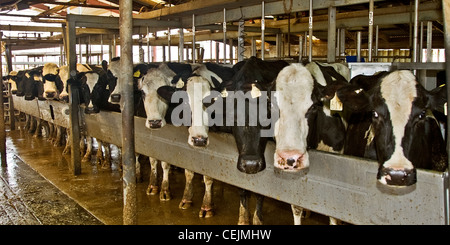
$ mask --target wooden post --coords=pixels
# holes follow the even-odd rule
[[[80,100],[79,97],[79,86],[80,86],[76,80],[76,76],[77,72],[76,67],[77,60],[76,51],[76,38],[75,21],[71,20],[71,16],[68,14],[66,27],[67,33],[67,54],[68,52],[67,59],[70,73],[69,94],[69,115],[71,127],[70,128],[70,133],[71,153],[71,163],[74,176],[81,174],[80,136],[79,109]]]
[[[122,143],[123,183],[123,199],[124,203],[123,212],[123,225],[137,225],[137,212],[136,181],[135,156],[134,114],[133,83],[133,63],[132,46],[133,42],[132,35],[133,24],[132,15],[132,0],[122,0],[119,5],[120,13],[119,23],[120,25],[120,35],[121,57],[120,61],[121,65],[121,71],[120,82],[123,87],[123,104],[121,105],[122,117]]]

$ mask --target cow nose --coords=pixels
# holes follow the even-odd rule
[[[274,166],[282,170],[287,171],[298,171],[302,169],[305,169],[309,167],[307,156],[299,151],[293,150],[280,150],[282,151],[277,151]]]
[[[206,137],[200,136],[198,137],[192,137],[193,145],[196,146],[202,147],[206,146],[208,142],[208,138]]]
[[[149,120],[148,123],[149,121],[150,128],[154,129],[159,128],[161,128],[162,122],[162,120]]]
[[[119,94],[112,94],[111,97],[111,102],[115,103],[119,103],[121,98],[121,95]]]
[[[49,98],[54,98],[56,94],[55,92],[46,92],[46,97]]]
[[[12,90],[11,93],[13,94],[17,94],[17,90]]]
[[[377,176],[378,181],[385,185],[394,186],[409,186],[415,184],[417,180],[416,175],[416,170],[415,168],[411,169],[402,169],[386,168],[382,166],[379,170]]]
[[[60,96],[60,99],[63,101],[68,103],[69,101],[69,96],[67,95],[62,95],[64,96]]]
[[[98,113],[98,111],[96,111],[94,107],[86,107],[85,109],[85,113],[88,114]]]
[[[265,163],[261,157],[257,156],[243,156],[238,160],[238,164],[237,166],[238,170],[247,174],[255,174],[265,169]]]
[[[25,100],[33,100],[34,98],[34,96],[30,95],[25,95]]]
[[[293,158],[288,158],[286,161],[286,163],[287,165],[292,167],[293,165],[294,167],[294,164],[297,160]]]

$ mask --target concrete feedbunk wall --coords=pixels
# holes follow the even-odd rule
[[[239,172],[236,167],[238,152],[232,135],[221,133],[210,133],[210,144],[207,149],[193,149],[187,143],[188,136],[187,127],[176,127],[168,125],[162,129],[153,131],[145,128],[145,118],[135,118],[135,133],[136,152],[166,161],[178,167],[189,169],[197,173],[207,175],[213,178],[263,195],[306,208],[319,213],[337,218],[353,224],[445,224],[446,186],[448,182],[445,174],[440,172],[417,170],[417,184],[403,188],[390,188],[383,186],[376,181],[376,177],[378,165],[375,161],[315,151],[310,151],[310,168],[308,172],[290,173],[276,171],[273,166],[274,142],[269,142],[265,153],[267,168],[258,174],[250,175]],[[102,111],[98,114],[83,116],[87,133],[92,136],[119,146],[121,145],[122,118],[120,113]],[[26,101],[21,97],[14,96],[14,109],[69,128],[68,104],[55,101]],[[51,106],[53,110],[53,119],[51,115]]]

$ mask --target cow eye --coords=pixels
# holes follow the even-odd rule
[[[379,116],[377,112],[375,111],[373,111],[372,114],[373,118],[378,118]]]
[[[426,114],[426,113],[425,109],[424,112],[423,110],[419,116],[419,119],[421,119],[425,118]]]

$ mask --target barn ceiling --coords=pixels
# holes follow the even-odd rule
[[[261,27],[260,10],[261,0],[134,0],[133,5],[133,14],[135,18],[146,19],[171,20],[180,21],[186,29],[192,24],[192,15],[201,16],[197,30],[202,31],[198,40],[202,40],[202,35],[213,40],[214,34],[222,31],[219,23],[223,21],[221,13],[225,7],[228,11],[235,10],[236,14],[244,17],[246,30],[249,37],[253,35],[257,36]],[[12,19],[19,16],[26,16],[32,22],[25,25],[32,26],[38,23],[63,23],[67,14],[76,14],[102,16],[119,16],[118,0],[3,0],[0,4],[0,19],[5,16]],[[413,19],[414,0],[407,0],[389,1],[375,0],[374,19],[380,23],[380,48],[400,47],[405,48],[410,48]],[[322,6],[314,10],[314,35],[321,40],[327,40],[327,26],[328,10],[326,6],[335,5],[337,10],[337,28],[341,27],[346,28],[348,42],[354,42],[357,31],[363,31],[363,44],[368,30],[367,25],[368,1],[358,0],[348,0],[344,1],[336,0],[315,0],[313,5]],[[276,12],[276,15],[266,11],[267,42],[275,42],[269,36],[278,33],[290,34],[290,42],[297,45],[299,35],[307,31],[309,11],[306,7],[309,1],[291,0],[265,0],[266,6],[276,6],[267,8]],[[443,28],[441,0],[420,0],[419,15],[420,21],[424,21],[426,34],[426,21],[430,20],[432,24],[433,47],[443,47]],[[29,32],[33,32],[32,28],[24,28],[22,23],[17,24],[12,21],[7,26],[0,24],[0,30],[11,30],[18,29]],[[228,23],[230,27],[228,31],[237,31],[238,21],[234,19]],[[159,42],[164,42],[163,38],[159,38]]]

